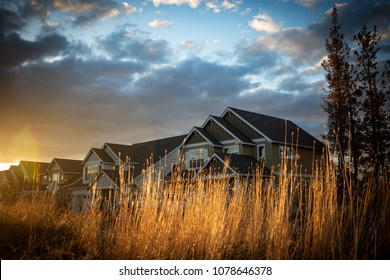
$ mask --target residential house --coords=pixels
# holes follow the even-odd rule
[[[5,171],[0,171],[0,187],[6,187],[10,186],[11,183],[12,185],[13,180],[11,174],[9,170],[3,170]]]
[[[44,178],[42,184],[43,187],[46,187],[47,191],[55,195],[57,204],[60,206],[66,206],[71,203],[72,197],[72,190],[83,189],[82,182],[82,171],[81,160],[53,158],[51,162],[46,170],[44,174]]]
[[[120,194],[125,192],[126,194],[140,192],[140,189],[145,180],[145,170],[150,169],[160,172],[160,177],[163,178],[166,174],[170,173],[172,168],[180,159],[178,149],[186,135],[178,136],[128,145],[109,143],[105,143],[101,149],[91,149],[83,161],[83,183],[89,185],[91,199],[98,197],[108,199],[113,203],[118,200]],[[151,172],[151,174],[157,174],[157,172]]]
[[[50,163],[39,162],[25,161],[20,161],[19,165],[14,165],[10,166],[9,170],[1,171],[0,174],[0,186],[9,186],[14,188],[18,192],[25,192],[29,193],[32,191],[45,191],[40,188],[40,173],[44,172]]]
[[[9,185],[14,188],[19,192],[22,191],[23,181],[24,183],[24,178],[22,168],[18,165],[11,165],[9,169],[11,180],[9,181]]]
[[[234,108],[228,106],[221,116],[209,116],[201,127],[193,127],[187,136],[181,148],[182,154],[180,169],[188,174],[207,176],[232,176],[239,175],[252,176],[259,166],[263,166],[263,176],[270,176],[272,171],[272,175],[277,177],[281,174],[277,167],[284,160],[297,160],[300,174],[295,174],[305,178],[310,178],[313,167],[313,160],[321,155],[323,144],[291,121]]]
[[[21,169],[23,176],[23,183],[22,187],[23,191],[28,193],[33,192],[45,192],[46,190],[45,188],[41,187],[40,183],[42,179],[41,174],[45,172],[48,167],[50,163],[42,162],[24,161],[20,161],[19,166]]]
[[[82,168],[82,184],[83,188],[73,190],[72,195],[72,210],[75,212],[82,210],[86,210],[90,202],[90,183],[95,182],[95,178],[103,171],[110,172],[114,172],[117,170],[117,166],[113,159],[102,149],[96,148],[91,148],[83,160],[81,164]]]

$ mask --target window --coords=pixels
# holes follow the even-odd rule
[[[239,154],[239,146],[237,145],[233,145],[235,146],[228,146],[224,148],[224,153],[231,154]]]
[[[265,145],[263,144],[261,144],[257,146],[258,156],[258,158],[265,158]]]
[[[279,146],[279,154],[280,158],[294,159],[295,157],[295,149],[292,147],[284,146],[280,145],[282,146]]]
[[[52,181],[55,182],[59,182],[59,173],[57,172],[55,173],[53,173],[52,177]]]
[[[202,167],[208,155],[208,153],[207,149],[201,148],[197,149],[195,149],[187,151],[186,154],[186,168],[189,169],[198,169]]]
[[[87,166],[86,169],[86,180],[90,181],[94,179],[95,179],[95,178],[98,174],[100,170],[100,169],[99,165],[96,165],[92,166]]]
[[[190,161],[189,168],[192,169],[200,169],[202,167],[203,163],[203,159],[190,159]]]

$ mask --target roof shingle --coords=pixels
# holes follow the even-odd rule
[[[269,116],[230,107],[227,109],[229,109],[235,113],[271,140],[271,141],[281,143],[285,143],[285,142],[289,144],[298,142],[298,146],[313,147],[315,141],[317,147],[322,146],[322,142],[318,140],[310,134],[301,128],[291,121]]]

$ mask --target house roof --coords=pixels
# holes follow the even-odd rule
[[[46,171],[50,169],[51,166],[55,163],[57,163],[63,173],[68,173],[81,174],[82,172],[82,168],[81,164],[83,162],[80,160],[67,159],[53,158],[53,159]]]
[[[178,136],[167,138],[144,142],[138,143],[132,145],[128,145],[108,143],[104,144],[108,147],[118,156],[120,152],[120,157],[122,161],[125,161],[127,156],[129,158],[131,163],[137,163],[134,172],[134,176],[136,177],[142,173],[142,171],[146,166],[148,162],[155,163],[164,157],[178,147],[179,147],[184,140],[187,135]]]
[[[101,176],[105,176],[110,179],[110,181],[114,184],[113,187],[119,187],[120,183],[120,181],[119,170],[108,170],[102,169],[99,173],[89,185],[88,188],[90,188]]]
[[[3,170],[5,171],[0,171],[0,179],[3,180],[4,180],[4,177],[7,182],[13,182],[13,179],[11,174],[9,170]]]
[[[113,163],[113,160],[103,149],[95,148],[90,149],[103,161],[101,162],[112,163]]]
[[[200,127],[193,127],[192,129],[186,138],[186,140],[189,139],[192,134],[196,132],[212,145],[214,146],[218,146],[222,147],[223,145],[213,136],[210,133],[204,129]],[[184,144],[185,140],[183,143]]]
[[[318,140],[310,134],[291,121],[269,116],[247,111],[230,107],[228,107],[222,117],[229,111],[233,112],[237,116],[239,117],[252,127],[271,141],[281,143],[285,143],[286,139],[289,144],[298,142],[298,146],[313,147],[314,141],[316,144],[316,146],[323,146],[322,142]],[[294,139],[292,139],[292,132],[294,136]]]
[[[20,166],[25,170],[26,174],[30,180],[32,180],[34,176],[44,173],[50,164],[51,163],[43,162],[24,161],[20,161],[19,167]]]
[[[9,171],[13,179],[13,181],[18,182],[22,182],[24,179],[24,177],[22,169],[20,166],[12,165],[11,165],[9,169]]]
[[[214,120],[220,126],[237,140],[245,144],[254,145],[254,142],[247,136],[232,125],[224,119],[220,117],[214,116],[209,116],[208,120],[207,120],[203,126],[204,127],[210,120]]]
[[[93,153],[102,161],[100,162],[109,163],[114,163],[113,159],[102,149],[96,148],[91,148],[85,157],[81,164],[82,166],[84,163],[90,155],[92,153]]]

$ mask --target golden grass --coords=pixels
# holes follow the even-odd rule
[[[283,162],[280,169],[281,178],[271,184],[271,180],[264,180],[260,173],[250,182],[238,177],[233,184],[227,179],[221,178],[203,182],[199,180],[186,185],[177,181],[164,188],[150,176],[143,184],[143,193],[139,198],[109,211],[101,207],[93,206],[89,212],[76,214],[56,208],[51,197],[20,198],[11,200],[3,199],[0,203],[0,258],[11,259],[366,259],[389,258],[390,246],[389,183],[388,172],[384,172],[379,186],[373,183],[378,181],[368,176],[359,193],[347,181],[342,194],[337,192],[336,174],[332,163],[325,157],[317,165],[310,187],[306,187],[302,178],[293,175]]]

